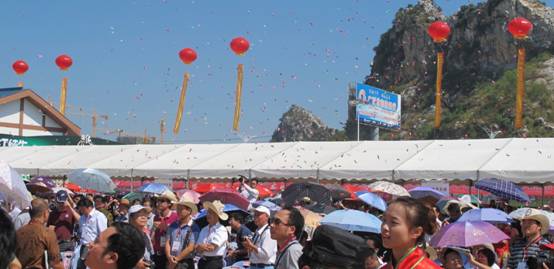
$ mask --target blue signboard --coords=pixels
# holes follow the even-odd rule
[[[381,127],[393,129],[400,129],[401,123],[401,96],[397,94],[364,84],[357,84],[356,91],[356,96],[357,102],[356,111],[358,118],[361,123],[365,123]]]

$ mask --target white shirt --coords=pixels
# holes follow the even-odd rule
[[[207,252],[201,252],[200,255],[205,257],[220,256],[224,256],[226,253],[226,244],[228,240],[228,233],[226,228],[219,223],[218,223],[210,227],[210,225],[204,227],[201,231],[199,235],[198,239],[196,243],[199,244],[214,244],[218,247],[213,251]]]
[[[242,189],[240,193],[241,195],[242,196],[252,203],[256,201],[259,195],[259,191],[256,189],[251,187],[247,184],[243,183],[239,188],[241,188]]]
[[[88,244],[92,242],[99,236],[101,232],[107,229],[107,219],[103,213],[93,208],[89,216],[85,215],[81,215],[79,223],[80,227],[80,243],[83,245]]]
[[[26,225],[30,222],[30,216],[29,212],[24,212],[22,213],[21,213],[17,216],[16,217],[14,221],[14,226],[16,231],[20,229],[22,227]]]
[[[271,238],[269,225],[266,224],[260,228],[258,228],[254,234],[252,241],[257,247],[258,253],[250,252],[249,259],[251,264],[274,264],[276,260],[277,246],[277,241]]]

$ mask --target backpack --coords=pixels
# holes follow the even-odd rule
[[[320,225],[315,231],[312,240],[308,243],[304,249],[300,260],[307,264],[313,262],[325,266],[335,266],[341,268],[364,268],[365,259],[370,255],[372,251],[369,247],[365,239],[353,234],[339,228],[327,225]]]

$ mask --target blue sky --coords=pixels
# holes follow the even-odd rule
[[[91,131],[90,117],[75,115],[81,110],[109,115],[109,120],[99,122],[98,136],[114,138],[103,133],[109,130],[122,129],[128,133],[142,134],[146,128],[149,135],[159,136],[159,121],[165,117],[167,124],[166,142],[185,143],[213,143],[269,140],[282,114],[293,104],[298,104],[312,111],[330,126],[338,128],[347,118],[347,83],[361,81],[369,73],[374,48],[378,43],[380,35],[388,29],[398,8],[418,2],[414,0],[315,1],[249,1],[171,0],[119,1],[4,1],[1,5],[0,14],[4,22],[0,30],[2,41],[0,48],[0,87],[12,87],[21,79],[11,71],[11,64],[18,59],[25,59],[31,67],[23,78],[26,87],[34,90],[46,99],[58,104],[61,79],[65,74],[69,77],[68,91],[69,117],[87,133]],[[237,63],[245,64],[245,75],[243,95],[243,111],[238,135],[231,130]],[[176,137],[171,133],[184,71],[191,74],[181,131]],[[229,49],[229,41],[236,36],[245,36],[252,43],[249,52],[243,57],[235,56]],[[71,55],[75,64],[63,75],[54,64],[55,57],[64,53]],[[198,60],[191,65],[184,65],[178,57],[178,51],[186,47],[192,47],[198,52]],[[453,14],[462,5],[481,1],[435,1],[448,14]],[[547,0],[547,5],[553,6],[554,0]]]

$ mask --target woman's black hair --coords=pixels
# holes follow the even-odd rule
[[[488,266],[492,266],[495,263],[496,257],[495,253],[491,250],[487,248],[483,248],[479,250],[478,253],[481,253],[486,256],[487,260],[487,264]]]
[[[0,268],[7,268],[12,261],[15,257],[16,239],[16,234],[15,229],[10,217],[4,210],[0,208],[0,227],[2,227],[0,230]]]
[[[425,205],[420,201],[410,197],[400,197],[393,201],[392,201],[389,207],[394,204],[399,204],[405,208],[407,217],[406,221],[410,224],[411,228],[421,227],[423,230],[422,234],[419,236],[416,242],[418,244],[425,244],[425,233],[430,235],[434,234],[438,227],[436,220],[436,217],[432,209]]]

